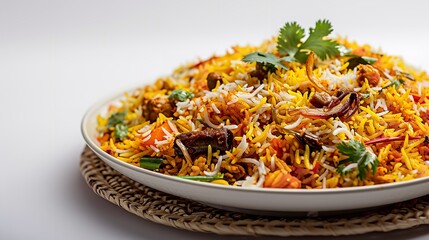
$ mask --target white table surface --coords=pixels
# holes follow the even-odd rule
[[[312,26],[317,19],[326,18],[331,20],[335,30],[334,35],[341,34],[362,43],[369,43],[381,47],[385,52],[402,55],[413,65],[429,70],[429,17],[427,4],[420,0],[396,1],[175,1],[87,1],[83,0],[65,1],[14,1],[0,0],[0,79],[1,83],[0,100],[0,147],[2,155],[0,173],[1,194],[0,201],[0,239],[220,239],[217,235],[190,232],[167,227],[144,220],[127,212],[97,196],[88,188],[79,171],[80,154],[85,144],[80,133],[80,120],[87,109],[98,100],[129,88],[152,82],[156,77],[168,74],[173,68],[186,62],[209,56],[214,53],[222,53],[232,44],[257,44],[265,38],[274,35],[285,22],[295,20],[306,27]],[[346,238],[429,239],[429,227],[423,226],[403,231],[369,234]],[[223,239],[247,239],[243,237],[227,236]]]

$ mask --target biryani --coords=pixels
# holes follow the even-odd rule
[[[277,36],[269,38],[258,46],[234,46],[223,55],[215,56],[178,67],[171,75],[157,79],[153,84],[141,87],[126,93],[120,100],[108,106],[107,113],[98,115],[98,139],[101,149],[121,161],[159,173],[185,179],[242,187],[320,189],[362,186],[405,181],[429,176],[429,78],[426,73],[406,64],[401,57],[389,55],[368,45],[361,45],[342,37],[329,38],[333,28],[328,20],[320,20],[307,31],[295,22],[287,23],[281,28]]]

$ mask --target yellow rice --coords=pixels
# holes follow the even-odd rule
[[[144,156],[165,157],[163,166],[157,170],[160,174],[175,175],[205,175],[216,172],[224,172],[224,179],[212,181],[218,184],[238,185],[244,187],[262,187],[268,182],[281,181],[281,173],[289,173],[300,181],[300,187],[310,189],[360,186],[396,182],[429,176],[429,148],[423,137],[429,135],[429,78],[427,74],[408,65],[400,57],[387,55],[366,45],[359,45],[344,38],[335,40],[355,52],[363,52],[365,56],[378,58],[375,65],[386,74],[377,86],[372,86],[366,81],[360,87],[356,81],[356,71],[347,69],[346,59],[340,57],[323,61],[317,60],[313,72],[324,87],[335,90],[345,87],[359,93],[371,93],[369,97],[360,99],[359,108],[353,116],[343,121],[338,117],[326,119],[314,119],[288,114],[288,109],[311,107],[310,100],[316,91],[307,77],[305,64],[288,63],[289,70],[277,69],[260,82],[249,74],[255,69],[255,63],[250,64],[240,61],[244,56],[255,51],[266,52],[274,51],[276,38],[264,42],[259,46],[235,46],[222,56],[215,56],[204,61],[180,66],[170,76],[157,79],[155,83],[125,94],[121,101],[110,106],[108,115],[98,116],[99,141],[101,149],[124,162],[139,166],[139,159]],[[173,150],[175,135],[207,128],[228,128],[234,135],[233,148],[224,154],[209,147],[207,153],[196,156],[179,157]],[[336,171],[340,160],[345,159],[336,148],[337,143],[354,139],[363,142],[381,138],[404,137],[404,141],[394,141],[368,145],[380,161],[375,174],[370,174],[364,179],[358,178],[356,170],[342,175]],[[168,96],[173,89],[182,89],[193,93],[194,97],[184,102],[177,103],[174,115],[168,118],[161,113],[153,123],[147,120],[142,112],[143,101],[161,96]],[[320,151],[299,142],[293,135],[278,132],[279,128],[312,133],[323,140],[324,146]],[[121,140],[115,137],[113,127],[107,128],[108,118],[114,113],[126,111],[125,122],[128,127],[127,136]],[[416,81],[408,81],[397,87],[382,88],[392,81],[388,78],[398,71],[411,74]],[[222,80],[211,92],[207,86],[207,75],[212,72],[222,73]],[[145,145],[155,131],[163,126],[164,138],[150,145]],[[280,123],[273,121],[272,111],[275,107]]]

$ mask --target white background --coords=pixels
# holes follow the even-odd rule
[[[331,20],[335,30],[333,35],[342,34],[361,43],[370,43],[381,48],[386,52],[401,55],[412,64],[424,69],[429,69],[429,16],[427,4],[420,0],[394,1],[270,1],[90,1],[79,0],[67,1],[10,1],[0,0],[0,146],[1,154],[0,177],[1,190],[0,201],[0,239],[217,239],[218,235],[188,232],[159,225],[142,219],[127,212],[97,196],[89,189],[80,174],[79,167],[80,154],[85,144],[80,133],[80,120],[87,109],[98,100],[129,88],[152,82],[156,77],[169,74],[172,69],[181,64],[210,56],[214,53],[224,53],[232,44],[258,44],[265,38],[275,35],[280,27],[287,21],[297,21],[306,28],[313,25],[317,19],[324,18]],[[427,225],[409,230],[355,237],[399,239],[428,239],[429,235]],[[243,237],[225,237],[225,239],[246,239]]]

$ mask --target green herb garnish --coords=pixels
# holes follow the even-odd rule
[[[371,94],[369,93],[362,93],[360,97],[362,99],[364,99],[370,97]]]
[[[172,100],[176,102],[183,102],[194,97],[194,94],[190,92],[184,90],[178,89],[172,91],[168,98],[170,100]]]
[[[123,123],[125,119],[126,112],[124,111],[122,112],[115,113],[110,116],[108,120],[107,127],[108,128],[115,126],[115,125]]]
[[[345,57],[350,57],[350,58],[347,62],[349,63],[347,67],[347,69],[353,69],[359,65],[361,64],[366,65],[371,65],[375,63],[378,59],[376,58],[365,56],[359,56],[351,53],[352,51],[353,50],[342,45],[339,45],[337,48],[339,51],[340,56]]]
[[[337,148],[342,155],[348,156],[348,158],[340,161],[338,166],[337,173],[344,174],[349,172],[356,167],[358,171],[358,178],[362,179],[366,178],[369,167],[372,171],[372,175],[376,173],[379,162],[377,156],[365,147],[365,145],[358,141],[354,140],[350,140],[349,142],[342,142],[337,145]],[[350,167],[349,164],[353,164],[357,166],[354,167]]]
[[[295,22],[291,22],[293,23],[286,23],[280,30],[280,31],[277,42],[277,49],[278,53],[288,55],[294,57],[299,51],[299,47],[302,43],[302,39],[304,38],[305,34],[304,29]]]
[[[303,64],[307,60],[309,52],[313,51],[320,59],[324,60],[330,57],[340,54],[339,47],[340,47],[338,43],[332,40],[326,39],[326,36],[332,32],[332,28],[331,23],[327,20],[320,20],[316,22],[315,28],[309,28],[309,36],[304,41],[305,35],[305,30],[295,22],[287,23],[280,29],[280,31],[277,42],[277,50],[280,55],[287,55],[284,57],[279,57],[271,53],[267,53],[255,52],[244,56],[243,61],[248,63],[257,62],[268,66],[271,70],[273,66],[282,68],[286,70],[289,69],[281,62],[289,62],[296,61]]]
[[[353,69],[359,65],[361,64],[366,65],[371,65],[377,61],[379,59],[370,57],[364,56],[357,56],[350,58],[347,62],[349,63],[347,67],[347,69]]]
[[[286,61],[289,62],[293,59],[290,57],[286,57],[280,58],[271,53],[267,53],[255,52],[244,56],[243,61],[246,62],[250,63],[257,62],[265,65],[269,71],[271,71],[275,70],[275,67],[279,67],[288,70],[286,66],[282,64],[282,61]]]
[[[124,124],[120,123],[122,124],[119,124],[115,125],[115,127],[114,134],[115,138],[122,140],[127,136],[128,130],[128,126]]]
[[[198,118],[195,120],[204,125],[205,125],[204,119],[203,121],[201,118]]]
[[[327,20],[318,20],[316,23],[315,28],[310,28],[308,38],[304,41],[301,40],[305,37],[304,33],[304,29],[299,26],[296,22],[290,23],[286,23],[280,32],[277,49],[278,49],[279,53],[287,53],[301,63],[305,63],[307,59],[309,51],[312,51],[322,60],[338,55],[340,53],[338,49],[339,44],[335,41],[327,39],[325,38],[333,31],[331,23]]]
[[[212,176],[176,176],[176,177],[184,179],[196,181],[209,182],[216,180],[223,179],[223,176],[225,176],[221,173],[217,173],[216,175]]]
[[[155,170],[159,169],[164,160],[164,158],[148,157],[142,157],[140,160],[140,167],[142,167],[149,170]]]
[[[392,86],[396,86],[394,87],[397,88],[401,85],[404,84],[404,80],[400,79],[399,80],[397,79],[395,80],[394,80],[389,84],[383,87],[382,89],[385,89]]]

